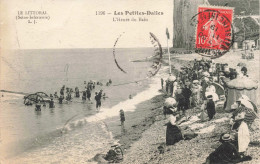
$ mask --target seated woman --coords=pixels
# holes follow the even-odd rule
[[[230,141],[232,141],[231,136],[230,134],[225,134],[221,136],[220,142],[222,142],[222,144],[213,152],[208,156],[206,160],[206,164],[229,164],[238,163],[244,161],[253,159],[249,156],[247,156],[241,157],[236,146]]]
[[[171,115],[169,119],[169,121],[167,125],[166,136],[166,145],[173,145],[179,141],[183,139],[183,137],[180,129],[176,124],[176,117],[172,115]]]

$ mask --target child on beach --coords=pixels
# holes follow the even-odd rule
[[[125,119],[125,117],[123,109],[120,110],[120,114],[121,128],[121,132],[124,133],[125,131],[124,125]]]
[[[164,81],[162,77],[161,79],[161,86],[163,90]]]

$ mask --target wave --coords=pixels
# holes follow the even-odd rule
[[[161,89],[160,82],[159,78],[156,78],[152,79],[151,85],[150,83],[148,89],[145,90],[141,92],[136,95],[131,99],[130,99],[120,102],[116,105],[110,108],[101,108],[101,110],[96,115],[92,116],[86,118],[87,122],[93,122],[103,120],[108,118],[111,117],[119,116],[119,112],[122,108],[124,111],[125,112],[133,112],[136,110],[136,106],[142,102],[146,101],[162,93],[158,91]]]
[[[102,132],[111,140],[113,140],[113,135],[106,124],[105,119],[113,117],[119,117],[119,112],[121,108],[126,112],[133,112],[136,110],[136,106],[141,103],[145,101],[149,100],[156,96],[161,94],[160,90],[161,88],[160,79],[161,77],[166,78],[167,74],[162,74],[166,68],[162,67],[162,69],[157,75],[150,79],[150,83],[147,89],[138,93],[133,98],[122,101],[115,105],[110,108],[103,107],[98,113],[93,114],[93,113],[85,115],[83,113],[77,114],[71,117],[64,124],[49,132],[35,136],[36,137],[24,139],[12,144],[13,146],[8,145],[8,150],[16,150],[12,154],[14,156],[24,152],[50,144],[56,138],[60,137],[64,135],[69,134],[73,131],[82,127],[85,127],[87,124],[92,125],[98,123],[100,126]],[[19,148],[16,147],[20,144]]]

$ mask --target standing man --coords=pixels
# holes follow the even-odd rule
[[[96,93],[98,92],[95,92],[96,96],[95,95],[96,105],[96,110],[99,111],[101,106],[101,102],[102,92]]]
[[[62,104],[64,97],[63,95],[60,95],[59,100],[59,104]]]
[[[164,81],[166,82],[166,94],[168,94],[169,86],[169,81],[168,80]]]
[[[175,82],[171,81],[169,82],[170,92],[171,97],[173,94],[173,83]]]
[[[89,86],[86,91],[88,100],[90,101],[91,93]]]
[[[77,86],[75,89],[75,97],[78,97],[76,98],[80,97],[79,90]]]
[[[49,103],[49,108],[55,108],[53,99],[52,97]]]
[[[207,102],[206,109],[208,114],[209,120],[210,122],[211,118],[212,120],[216,112],[215,111],[215,104],[213,100],[213,96],[212,95],[208,95],[210,96],[207,96]]]
[[[190,89],[188,87],[186,83],[185,86],[182,91],[182,93],[185,99],[184,110],[187,110],[189,108],[190,102],[190,97],[192,93]]]
[[[182,111],[182,114],[185,115],[185,98],[182,93],[182,89],[180,87],[178,90],[177,88],[176,96],[175,96],[177,103],[178,103],[177,108],[178,111]]]

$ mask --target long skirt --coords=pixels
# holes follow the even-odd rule
[[[167,124],[166,137],[166,145],[173,145],[184,138],[182,138],[181,130],[175,125],[173,125],[170,123]]]

